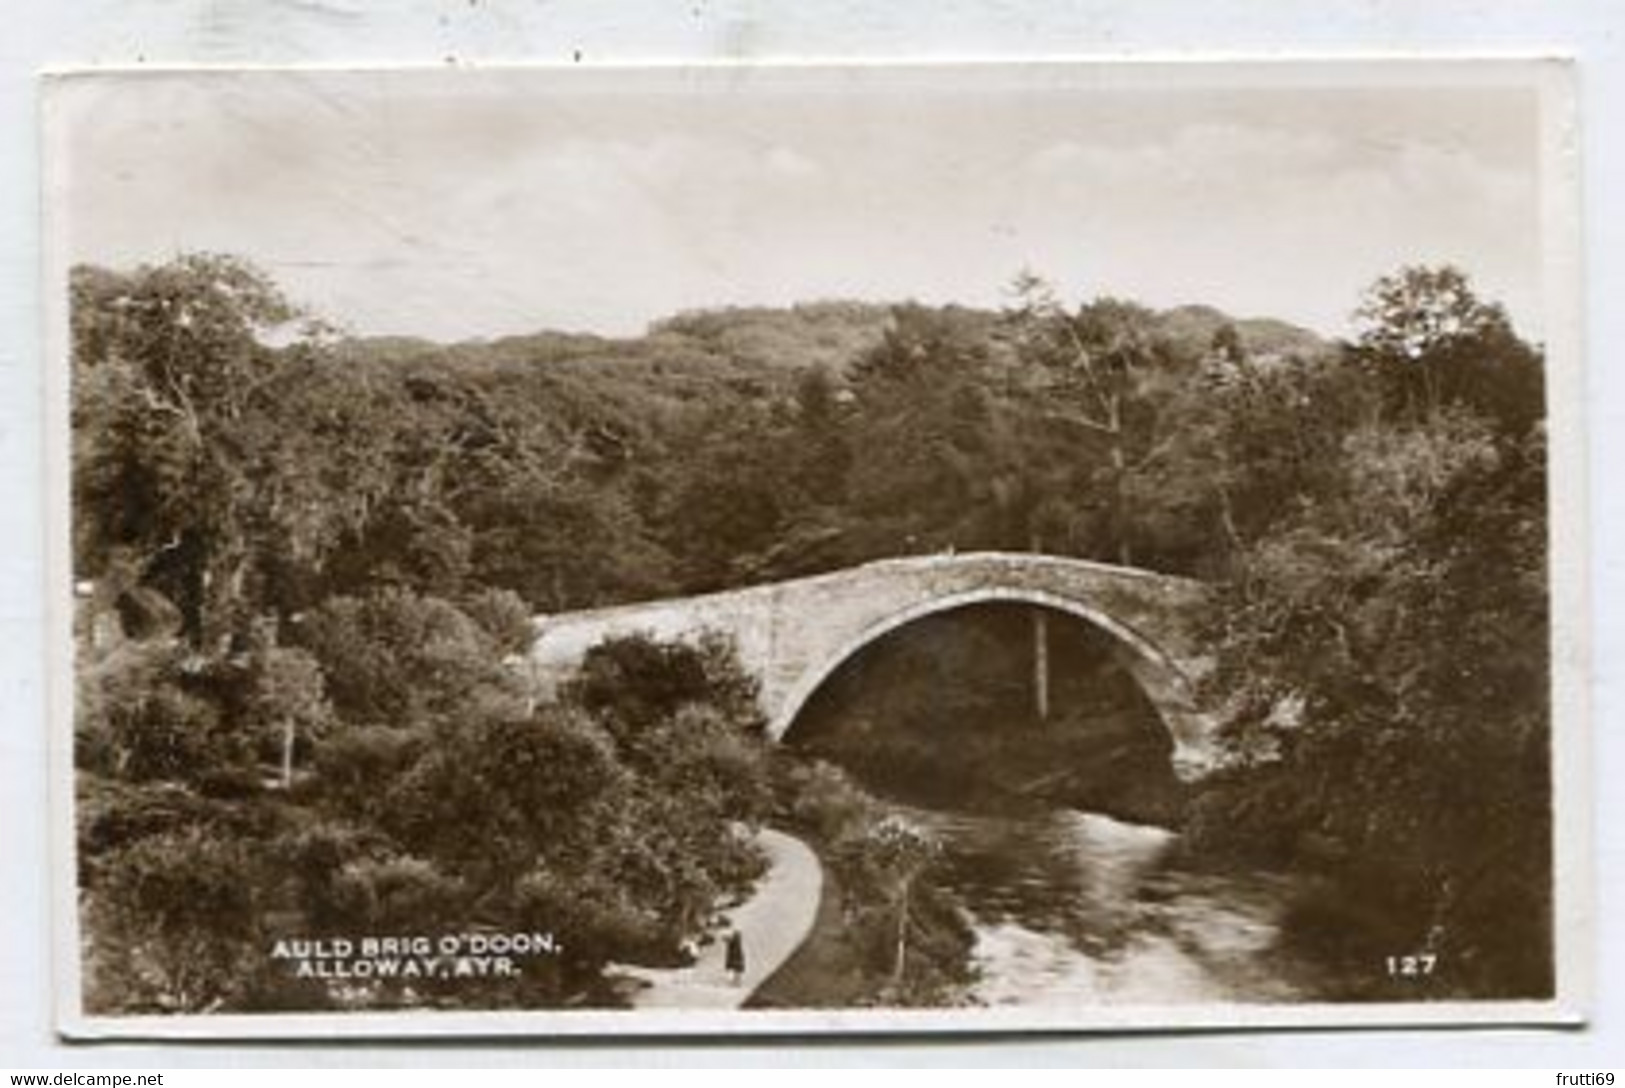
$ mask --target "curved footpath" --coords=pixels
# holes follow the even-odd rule
[[[783,832],[762,828],[753,841],[768,856],[769,868],[748,899],[723,913],[724,923],[716,938],[700,950],[696,963],[682,968],[660,969],[620,964],[612,965],[605,974],[612,980],[626,980],[641,987],[628,995],[632,1008],[729,1009],[740,1007],[756,987],[778,969],[806,939],[812,929],[821,898],[823,875],[817,856],[805,843]],[[739,930],[743,938],[747,966],[739,984],[730,982],[724,965],[725,943],[720,937],[730,926]]]

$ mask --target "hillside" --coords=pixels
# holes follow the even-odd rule
[[[1273,318],[1234,318],[1211,306],[1192,304],[1161,311],[1157,316],[1163,333],[1184,352],[1204,352],[1212,342],[1214,334],[1226,324],[1232,324],[1240,335],[1243,345],[1250,354],[1313,357],[1330,351],[1332,344],[1311,330]]]
[[[687,402],[721,386],[746,395],[778,394],[790,389],[790,375],[819,367],[840,378],[851,363],[876,346],[895,323],[894,305],[846,300],[827,300],[782,307],[733,307],[688,311],[652,322],[642,337],[617,338],[544,330],[532,334],[443,345],[406,337],[355,338],[340,345],[340,355],[358,363],[437,363],[484,375],[543,367],[558,373],[592,374],[595,382],[626,383],[625,392]],[[1212,306],[1193,304],[1150,313],[1153,334],[1168,342],[1176,357],[1195,359],[1209,351],[1215,333],[1227,324],[1236,328],[1251,354],[1317,356],[1332,350],[1332,344],[1311,330],[1272,318],[1235,318]],[[998,312],[958,306],[943,309],[967,332],[993,334],[1002,319]]]

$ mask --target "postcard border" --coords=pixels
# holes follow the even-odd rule
[[[49,69],[41,99],[44,472],[48,501],[45,520],[46,674],[55,1019],[60,1036],[76,1043],[101,1040],[506,1038],[515,1037],[689,1037],[1054,1032],[1082,1035],[1107,1031],[1174,1033],[1329,1028],[1516,1026],[1563,1028],[1584,1024],[1595,987],[1590,952],[1595,946],[1590,696],[1592,673],[1584,407],[1582,234],[1576,64],[1571,55],[1476,53],[1065,56],[1025,59],[933,58],[646,62],[606,64],[484,64],[459,67],[532,72],[565,85],[579,79],[696,79],[752,73],[874,78],[895,70],[958,81],[966,74],[1044,80],[1152,74],[1209,86],[1217,75],[1266,74],[1264,85],[1425,86],[1525,83],[1539,94],[1541,119],[1541,234],[1548,385],[1548,496],[1552,671],[1555,997],[1542,1001],[1456,1001],[1355,1004],[1103,1005],[1074,1010],[1031,1008],[698,1011],[658,1010],[211,1014],[114,1017],[84,1013],[73,763],[73,666],[67,267],[63,208],[51,199],[67,166],[59,99],[48,92],[58,81],[219,72],[442,72],[444,65],[192,65],[81,67]]]

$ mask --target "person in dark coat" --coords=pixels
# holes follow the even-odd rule
[[[725,945],[725,967],[733,984],[740,985],[746,968],[746,961],[742,933],[737,928],[729,930]]]

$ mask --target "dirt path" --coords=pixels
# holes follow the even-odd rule
[[[820,900],[823,876],[817,857],[809,847],[792,836],[770,829],[761,829],[755,841],[768,857],[770,867],[748,900],[725,912],[722,933],[732,926],[743,935],[747,969],[738,985],[729,980],[724,963],[724,942],[719,936],[700,950],[698,961],[688,967],[669,969],[648,968],[629,965],[612,965],[605,975],[639,988],[628,995],[633,1008],[680,1008],[735,1009],[802,944],[812,929]]]

